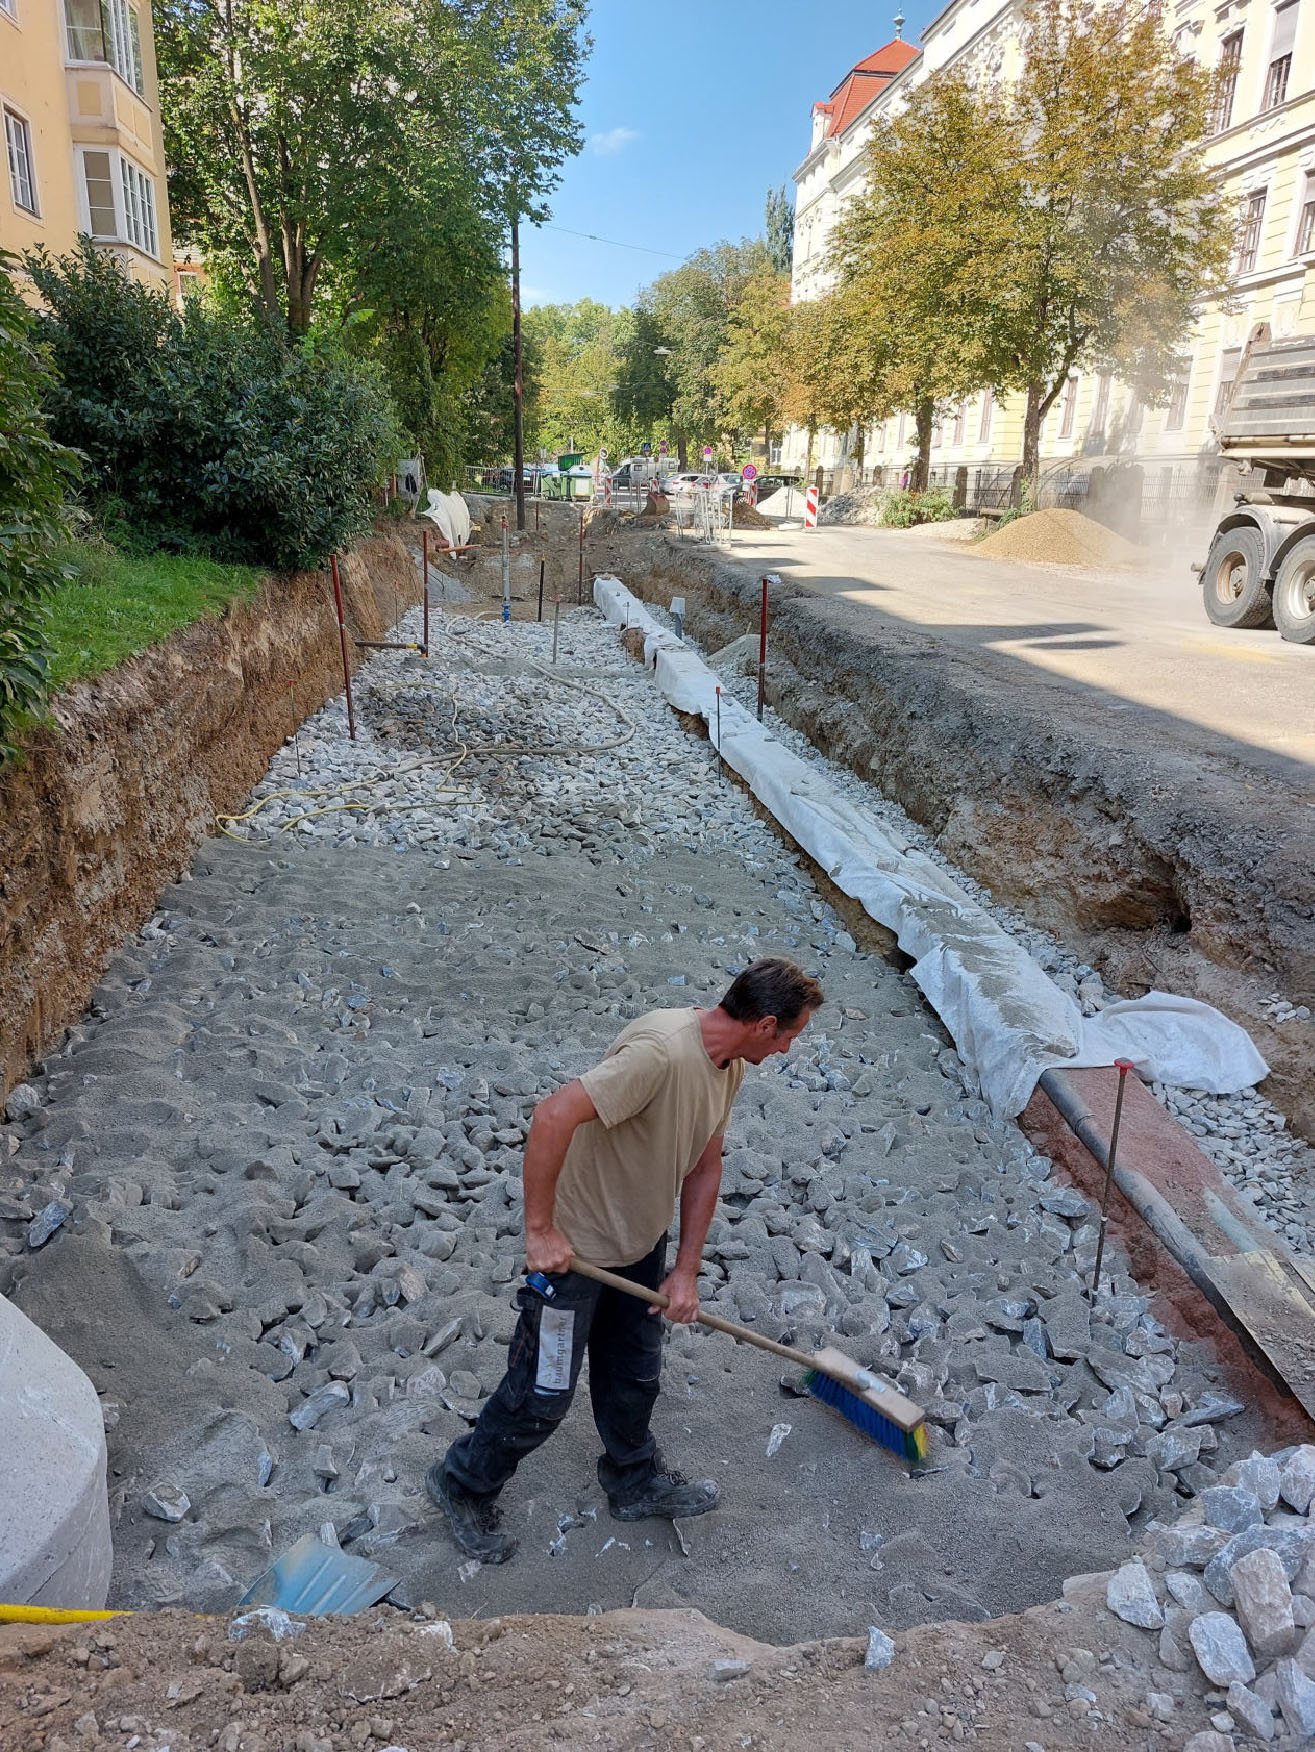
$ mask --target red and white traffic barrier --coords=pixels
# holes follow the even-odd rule
[[[602,498],[605,507],[610,507],[613,501],[612,496],[612,476],[610,471],[603,471],[601,476]]]
[[[812,484],[807,488],[804,529],[816,529],[818,522],[819,489],[816,484]]]

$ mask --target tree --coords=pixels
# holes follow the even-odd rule
[[[53,382],[49,362],[36,341],[33,318],[5,271],[10,258],[0,254],[0,763],[16,754],[15,737],[24,722],[42,710],[48,674],[44,600],[64,574],[56,557],[56,544],[65,533],[64,504],[78,477],[77,458],[52,439],[41,405]]]
[[[582,0],[418,0],[404,15],[388,0],[175,0],[158,0],[156,33],[176,235],[199,245],[217,273],[252,287],[270,314],[283,317],[294,336],[308,329],[324,278],[337,278],[351,294],[370,255],[419,213],[431,213],[463,182],[465,206],[503,232],[509,175],[522,187],[549,187],[564,156],[579,146],[574,112],[580,76]]]
[[[626,422],[650,439],[665,437],[676,441],[680,468],[686,467],[685,441],[675,428],[674,408],[678,389],[670,366],[674,352],[669,334],[642,295],[636,307],[621,312],[617,328],[617,359],[616,386],[612,393],[612,408],[619,420]]]
[[[1014,191],[1012,123],[1001,96],[958,70],[935,75],[912,93],[902,112],[877,126],[867,151],[865,187],[843,212],[831,249],[839,284],[817,344],[830,362],[823,378],[842,408],[860,406],[871,421],[902,407],[915,415],[918,455],[913,485],[926,487],[935,414],[964,396],[1001,379],[1000,310],[1010,299],[1010,217],[1000,191]]]
[[[1023,463],[1032,478],[1038,473],[1041,424],[1074,369],[1113,371],[1135,385],[1145,402],[1161,403],[1179,370],[1179,351],[1204,298],[1225,291],[1235,220],[1203,151],[1212,96],[1212,77],[1174,47],[1156,9],[1139,0],[1029,0],[1024,12],[1024,65],[1009,104],[1013,152],[1004,188],[1009,225],[1007,270],[991,277],[1003,295],[996,315],[1000,386],[1024,389],[1027,396]]]
[[[749,280],[728,319],[726,337],[713,368],[712,381],[728,431],[742,442],[762,430],[770,447],[772,435],[782,430],[789,377],[790,282],[787,276],[768,269]]]
[[[793,264],[794,222],[794,208],[784,183],[777,189],[769,189],[766,197],[764,215],[766,249],[771,267],[779,274],[790,276]]]
[[[584,299],[572,305],[535,306],[526,312],[525,332],[536,352],[537,396],[533,417],[528,423],[529,443],[555,453],[574,449],[591,454],[604,447],[614,454],[626,447],[631,428],[615,414],[614,396],[618,386],[617,313],[594,300]]]
[[[642,293],[639,302],[665,336],[671,356],[664,361],[672,390],[671,415],[683,465],[689,445],[709,445],[729,435],[732,423],[716,381],[716,364],[728,339],[730,318],[743,299],[750,283],[769,268],[766,245],[759,239],[743,239],[738,245],[727,242],[696,252],[681,267],[663,275]]]

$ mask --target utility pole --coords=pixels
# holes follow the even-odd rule
[[[525,531],[524,470],[523,368],[520,274],[519,228],[518,209],[514,204],[511,219],[513,332],[514,340],[514,469],[517,531]]]

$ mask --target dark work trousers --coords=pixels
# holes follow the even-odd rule
[[[623,1500],[636,1494],[655,1473],[657,1450],[650,1428],[651,1413],[659,1393],[663,1321],[640,1301],[576,1273],[551,1274],[556,1296],[549,1302],[526,1285],[517,1293],[520,1316],[509,1350],[509,1369],[483,1409],[474,1429],[451,1445],[444,1461],[449,1482],[472,1497],[493,1498],[511,1478],[521,1460],[549,1439],[570,1408],[586,1350],[589,1358],[592,1410],[605,1451],[598,1463],[598,1479],[608,1496]],[[618,1274],[653,1289],[666,1277],[666,1237],[637,1263],[613,1268]]]

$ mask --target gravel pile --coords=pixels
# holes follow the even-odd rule
[[[1106,567],[1141,564],[1146,552],[1105,526],[1073,510],[1050,508],[1034,512],[1005,524],[979,544],[977,551],[991,558],[1017,560],[1067,566]]]
[[[1107,1606],[1119,1619],[1158,1635],[1158,1662],[1172,1673],[1199,1672],[1213,1689],[1212,1731],[1189,1743],[1199,1752],[1233,1747],[1235,1734],[1249,1742],[1306,1745],[1315,1733],[1315,1526],[1308,1517],[1315,1490],[1315,1447],[1304,1445],[1234,1461],[1174,1524],[1148,1527],[1144,1554],[1120,1567],[1107,1584]],[[1147,1699],[1152,1720],[1173,1720],[1174,1698],[1154,1691]]]
[[[700,739],[688,735],[591,609],[565,616],[554,670],[551,626],[436,622],[433,661],[381,652],[362,673],[354,747],[336,702],[282,750],[231,840],[214,841],[114,965],[65,1050],[11,1095],[0,1137],[0,1285],[87,1369],[101,1394],[110,1435],[118,1603],[224,1609],[276,1554],[308,1531],[386,1566],[399,1603],[458,1598],[466,1613],[691,1605],[772,1641],[1009,1612],[1057,1595],[1065,1577],[1121,1563],[1138,1528],[1215,1486],[1233,1459],[1273,1440],[1263,1416],[1232,1397],[1211,1346],[1166,1332],[1115,1245],[1094,1311],[1083,1297],[1097,1238],[1092,1208],[968,1088],[959,1058],[906,975],[863,952]],[[688,1528],[612,1526],[593,1477],[594,1444],[585,1405],[506,1493],[522,1555],[498,1571],[461,1564],[423,1494],[423,1472],[501,1378],[521,1263],[520,1154],[535,1101],[592,1062],[627,1019],[655,1005],[715,1002],[736,969],[761,953],[792,954],[825,982],[829,1005],[790,1058],[749,1073],[729,1136],[722,1202],[709,1235],[702,1294],[714,1308],[807,1347],[833,1339],[927,1406],[933,1463],[916,1477],[817,1405],[782,1397],[779,1363],[698,1330],[672,1330],[658,1430],[673,1462],[723,1481],[723,1509]]]
[[[1299,1254],[1315,1254],[1315,1147],[1288,1132],[1286,1117],[1254,1087],[1226,1097],[1152,1082],[1151,1092],[1183,1125],[1236,1188],[1251,1198],[1262,1218]],[[996,902],[989,891],[946,858],[933,839],[897,805],[848,769],[819,755],[807,738],[766,709],[772,732],[791,752],[822,764],[829,783],[856,805],[870,811],[944,869],[1017,940],[1058,986],[1077,1001],[1087,1016],[1126,995],[1108,990],[1100,974],[1047,932],[1031,924],[1018,909]],[[756,644],[753,677],[738,671],[721,677],[728,690],[749,709],[756,709]],[[659,607],[647,605],[654,617],[670,625],[670,619]]]

